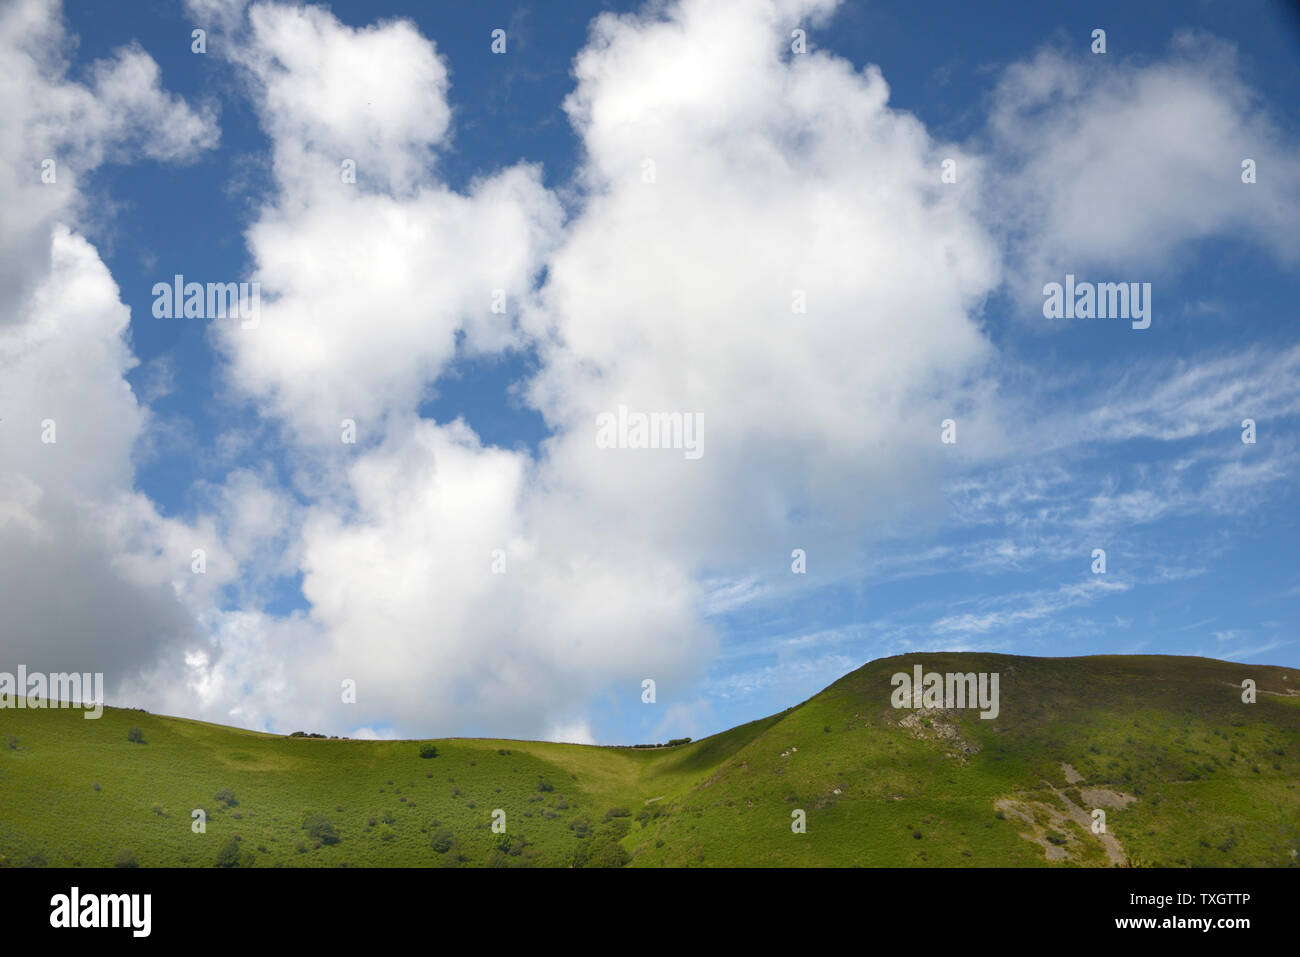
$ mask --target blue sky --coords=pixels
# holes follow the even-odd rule
[[[28,104],[6,121],[7,311],[0,318],[0,503],[10,624],[3,651],[32,668],[105,670],[112,702],[271,730],[390,736],[494,735],[621,743],[707,734],[791,706],[869,659],[912,651],[966,649],[1049,656],[1158,652],[1300,667],[1297,525],[1300,209],[1300,27],[1281,4],[1095,4],[1070,12],[1039,4],[835,4],[818,0],[644,4],[102,3],[22,1],[3,15],[7,95]],[[260,281],[261,325],[153,316],[153,285],[178,273],[195,282]],[[702,415],[705,453],[597,447],[594,418],[618,407]],[[1066,278],[1151,284],[1151,321],[1044,318],[1042,287]],[[41,422],[56,408],[58,445],[40,442]],[[59,161],[59,184],[40,182],[44,158]],[[790,50],[791,29],[807,30],[807,53]],[[358,164],[353,185],[335,175],[346,157]],[[339,441],[343,418],[357,422],[357,442]],[[206,29],[207,52],[191,52],[194,28]],[[341,681],[356,681],[357,702],[340,701]],[[1242,182],[1242,159],[1256,160],[1257,182]]]

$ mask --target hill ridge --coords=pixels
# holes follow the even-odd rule
[[[920,652],[871,660],[783,711],[675,747],[654,749],[488,738],[304,739],[117,707],[89,722],[74,710],[0,710],[0,858],[0,864],[108,866],[125,850],[144,866],[212,866],[218,859],[241,866],[465,866],[938,865],[1107,866],[1120,862],[1177,866],[1294,866],[1300,838],[1300,671],[1192,656],[1102,655],[1051,658],[976,652]],[[973,709],[893,707],[891,677],[919,665],[925,673],[1000,671],[1000,710],[991,720]],[[1255,702],[1247,703],[1240,684],[1255,681]],[[422,743],[436,744],[437,758],[420,758]],[[327,822],[337,840],[320,836],[317,817]],[[196,809],[204,813],[204,832],[191,829]],[[143,743],[127,740],[131,726],[141,729]],[[1107,830],[1090,828],[1100,810]]]

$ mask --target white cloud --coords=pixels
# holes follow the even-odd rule
[[[72,226],[85,201],[79,190],[87,174],[106,161],[125,162],[141,156],[164,161],[187,161],[215,144],[219,134],[211,110],[192,108],[160,87],[158,66],[138,47],[125,47],[91,66],[88,85],[67,79],[67,42],[56,0],[14,0],[0,10],[0,99],[6,106],[0,113],[0,195],[5,213],[0,239],[0,326],[19,320],[16,311],[25,308],[25,298],[50,270],[50,229],[57,220]],[[54,182],[42,182],[46,161],[53,161]]]
[[[930,628],[939,635],[984,635],[1018,627],[1026,623],[1052,617],[1067,609],[1077,608],[1107,595],[1128,590],[1133,586],[1125,581],[1095,577],[1079,583],[1069,583],[1052,590],[1043,589],[1019,595],[1002,595],[991,601],[983,600],[974,603],[982,608],[992,606],[985,610],[948,615],[934,621]]]
[[[580,719],[569,722],[562,722],[551,726],[550,730],[543,736],[543,740],[577,744],[596,744],[596,739],[591,727],[587,721]]]
[[[814,548],[813,567],[829,568],[853,549],[864,525],[932,496],[946,449],[939,441],[940,420],[957,415],[973,441],[988,414],[978,375],[992,352],[977,322],[978,309],[1001,275],[992,242],[973,213],[974,194],[939,182],[941,160],[951,155],[974,168],[978,160],[932,140],[918,120],[888,107],[888,86],[874,66],[856,73],[846,61],[823,54],[783,55],[805,5],[688,1],[644,17],[603,15],[592,26],[592,42],[575,63],[578,86],[565,105],[586,149],[584,203],[550,262],[541,307],[524,318],[543,344],[544,366],[530,393],[557,433],[547,450],[544,475],[629,535],[697,570],[724,575],[741,566],[786,571],[792,547]],[[704,457],[686,462],[680,452],[598,449],[595,417],[622,405],[632,410],[703,414]],[[792,311],[799,291],[807,296],[807,314]]]
[[[67,79],[64,33],[57,3],[19,0],[0,11],[0,154],[0,375],[0,481],[6,503],[0,509],[0,604],[5,610],[3,654],[36,669],[104,671],[110,690],[177,640],[195,634],[194,619],[185,604],[186,585],[216,585],[215,580],[187,584],[193,530],[159,517],[149,500],[134,491],[133,448],[150,421],[123,377],[137,363],[126,341],[129,313],[100,255],[79,231],[87,174],[103,163],[148,159],[184,162],[217,142],[212,114],[192,108],[160,88],[157,65],[137,47],[121,49],[89,68],[87,85]],[[53,169],[54,182],[43,181],[41,172]]]
[[[1300,237],[1293,225],[1300,217],[1300,160],[1261,100],[1243,81],[1233,46],[1211,37],[1182,31],[1173,38],[1167,58],[1137,63],[1115,56],[1070,56],[1050,48],[1005,70],[994,96],[990,129],[998,161],[985,185],[988,201],[1012,247],[1013,285],[1041,321],[1042,286],[1070,272],[1100,281],[1150,280],[1182,262],[1194,241],[1232,236],[1259,246],[1283,263],[1294,263],[1300,251]],[[1242,183],[1242,162],[1249,157],[1257,163],[1257,183]],[[1168,302],[1156,286],[1153,299]]]
[[[317,636],[294,662],[295,684],[276,705],[240,702],[241,712],[292,714],[327,725],[560,726],[595,691],[651,676],[672,687],[697,671],[716,643],[699,614],[761,593],[760,579],[705,598],[695,574],[712,562],[724,580],[769,547],[786,575],[792,528],[826,567],[835,549],[850,549],[859,522],[938,474],[938,423],[955,408],[934,394],[955,386],[976,429],[978,388],[963,389],[991,354],[973,315],[999,276],[993,245],[973,215],[974,194],[939,187],[939,148],[914,118],[889,110],[884,80],[824,55],[782,58],[789,25],[824,12],[826,4],[719,4],[692,0],[655,17],[598,20],[568,108],[587,148],[585,205],[556,254],[560,209],[528,166],[484,177],[464,196],[438,184],[430,161],[447,139],[446,73],[434,49],[402,20],[355,31],[321,11],[252,6],[231,48],[270,136],[277,192],[247,236],[265,299],[259,328],[220,327],[232,382],[269,406],[298,442],[299,484],[313,499],[302,526],[300,561],[310,614],[294,628],[263,618],[260,659],[284,658],[303,627]],[[557,434],[540,459],[483,446],[463,423],[433,424],[413,414],[453,357],[458,333],[470,349],[499,350],[534,338],[545,362],[532,394]],[[639,408],[705,412],[705,458],[598,452],[594,417],[622,401]],[[357,705],[336,705],[341,677],[358,681]],[[339,419],[357,419],[360,445],[339,444]],[[544,261],[550,278],[539,302],[527,290]],[[330,97],[321,76],[349,75],[349,89]],[[356,157],[358,183],[340,183],[338,163]],[[807,289],[809,314],[791,314],[792,289]],[[509,291],[508,313],[490,312],[492,289]],[[646,188],[640,162],[655,157],[659,182]],[[492,575],[491,552],[505,551],[508,573]],[[707,85],[682,81],[703,69]]]
[[[247,330],[235,322],[219,328],[219,344],[231,359],[231,376],[248,394],[269,402],[301,440],[339,445],[341,420],[354,419],[363,446],[382,436],[390,413],[412,411],[460,349],[494,351],[519,343],[512,321],[561,219],[559,203],[541,186],[538,169],[523,164],[477,180],[465,196],[447,189],[433,177],[435,150],[446,145],[450,114],[445,64],[409,22],[399,20],[364,29],[349,28],[321,9],[258,3],[235,35],[222,45],[248,84],[271,144],[276,191],[246,237],[263,297],[260,324]],[[355,162],[356,183],[343,182],[343,162]],[[494,312],[496,290],[505,308]]]

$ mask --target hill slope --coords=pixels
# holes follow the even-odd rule
[[[789,711],[680,747],[644,750],[478,739],[438,740],[438,757],[422,760],[418,743],[287,738],[116,708],[88,721],[77,710],[0,710],[0,789],[0,865],[110,866],[125,849],[143,866],[212,866],[235,834],[238,866],[631,866],[679,865],[1106,866],[1115,863],[1202,866],[1300,866],[1300,671],[1181,657],[1113,656],[1055,659],[944,652],[875,660]],[[1000,712],[992,721],[977,711],[894,709],[890,676],[918,665],[936,672],[999,672]],[[339,837],[303,828],[309,815],[323,815]],[[1257,703],[1241,702],[1244,677],[1258,683]],[[207,810],[206,834],[190,828],[195,807]],[[1091,831],[1096,808],[1105,812],[1106,834]],[[495,809],[505,811],[506,833],[491,830]],[[791,831],[796,809],[806,814],[806,834]],[[130,726],[143,730],[144,744],[126,740]],[[214,795],[229,790],[237,803],[223,806]]]

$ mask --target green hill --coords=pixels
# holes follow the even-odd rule
[[[79,710],[0,710],[0,866],[105,866],[133,857],[140,866],[408,866],[718,866],[723,865],[1016,866],[1300,866],[1300,671],[1187,657],[1116,656],[1049,659],[943,652],[876,660],[787,711],[683,746],[637,749],[478,739],[437,740],[437,757],[421,758],[421,742],[288,738],[115,708],[87,721]],[[890,676],[918,664],[927,671],[1000,673],[1000,710],[992,721],[971,710],[894,709]],[[191,811],[206,809],[206,834],[192,832]],[[1241,681],[1257,682],[1257,702],[1242,703]],[[1093,810],[1105,811],[1106,834],[1092,833]],[[495,809],[505,811],[505,834],[491,830]],[[806,814],[806,834],[791,830],[796,809]],[[144,742],[127,741],[132,726],[142,730]]]

